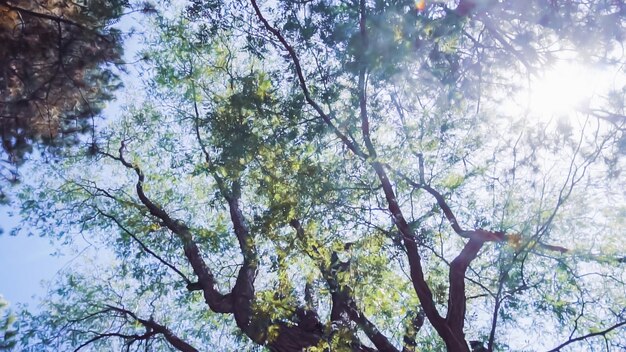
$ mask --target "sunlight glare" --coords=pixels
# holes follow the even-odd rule
[[[547,118],[557,115],[563,115],[568,113],[572,113],[575,109],[580,108],[589,103],[594,96],[602,82],[606,82],[606,78],[604,74],[595,69],[571,62],[565,61],[560,61],[545,71],[534,77],[530,80],[530,84],[528,92],[527,105],[529,112]]]

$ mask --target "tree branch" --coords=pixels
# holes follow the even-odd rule
[[[259,327],[250,325],[253,316],[252,305],[255,295],[254,283],[258,265],[258,260],[254,243],[254,239],[250,236],[249,230],[239,206],[240,192],[240,186],[239,181],[234,181],[230,195],[223,195],[226,199],[228,203],[231,219],[243,258],[243,263],[237,277],[236,283],[232,291],[233,294],[234,314],[237,325],[250,337],[256,342],[261,343],[265,341],[265,332],[259,330]]]
[[[166,227],[180,238],[183,243],[184,252],[198,278],[198,281],[202,288],[203,294],[206,302],[213,311],[220,313],[233,313],[233,304],[231,294],[221,294],[215,287],[216,283],[213,275],[204,261],[188,227],[182,221],[171,218],[166,211],[151,201],[146,195],[143,188],[145,177],[141,169],[137,166],[130,163],[124,159],[123,154],[125,143],[122,141],[119,151],[119,157],[105,152],[100,153],[120,162],[127,168],[133,170],[137,176],[136,191],[139,198],[142,203],[148,210],[150,214],[161,220],[162,225]]]
[[[485,242],[502,242],[507,241],[516,242],[520,240],[520,234],[507,234],[502,231],[492,231],[479,228],[470,230],[463,229],[459,224],[455,215],[442,194],[437,191],[429,185],[424,183],[418,183],[414,181],[409,177],[403,173],[393,168],[388,164],[384,164],[384,167],[388,169],[410,185],[417,189],[423,189],[434,197],[454,231],[460,236],[464,238],[474,239]],[[539,241],[535,244],[539,247],[547,250],[565,253],[569,251],[568,249],[560,246],[547,244]],[[422,165],[419,169],[423,169]]]
[[[610,332],[623,326],[626,325],[626,321],[622,321],[604,330],[587,334],[576,338],[571,338],[567,341],[556,347],[547,352],[554,352],[558,351],[564,347],[575,342],[581,341],[592,337],[599,336],[604,336]]]
[[[448,309],[446,319],[451,328],[458,334],[463,334],[463,330],[466,307],[465,284],[465,273],[470,263],[476,258],[478,253],[485,242],[478,239],[470,239],[456,258],[450,263],[449,278],[450,287],[449,290]]]
[[[150,331],[153,331],[155,333],[162,334],[168,343],[178,350],[184,352],[197,352],[198,350],[180,338],[175,334],[167,327],[154,321],[152,318],[148,319],[148,320],[140,318],[134,313],[126,309],[109,305],[108,307],[112,310],[123,314],[131,317],[135,320],[140,323]]]
[[[103,216],[111,220],[116,223],[119,228],[127,234],[147,253],[171,269],[183,278],[188,287],[193,285],[192,281],[183,273],[173,265],[165,260],[147,247],[136,235],[129,230],[116,218],[112,215],[106,213],[96,208],[96,211]]]
[[[308,256],[318,264],[318,268],[325,279],[331,293],[332,302],[331,317],[333,321],[341,320],[341,313],[345,312],[351,320],[357,324],[379,351],[388,352],[400,352],[358,308],[350,290],[349,286],[339,284],[337,275],[340,271],[345,272],[348,268],[349,264],[343,263],[339,263],[335,252],[335,262],[331,255],[330,266],[326,265],[324,259],[320,256]],[[292,219],[289,224],[296,230],[298,240],[304,240],[306,235],[301,224],[297,219]]]
[[[251,3],[257,16],[265,28],[273,34],[280,42],[289,55],[295,67],[298,81],[307,102],[318,114],[322,119],[333,131],[338,138],[355,154],[365,159],[367,156],[355,142],[340,130],[333,122],[331,117],[323,111],[321,107],[312,97],[308,88],[300,62],[300,61],[293,47],[288,43],[279,30],[270,25],[266,18],[264,17],[259,8],[256,0],[251,0]]]
[[[382,164],[374,159],[370,163],[377,175],[382,185],[392,217],[402,235],[403,241],[407,250],[407,254],[410,268],[412,283],[428,319],[446,343],[451,348],[461,351],[468,350],[467,345],[461,336],[455,336],[444,319],[440,315],[436,307],[431,290],[426,282],[417,245],[415,241],[415,237],[407,223],[398,204],[394,191]],[[370,158],[358,146],[336,128],[329,116],[325,114],[319,105],[313,100],[307,87],[300,63],[296,53],[279,31],[273,27],[269,23],[263,16],[255,0],[251,0],[256,15],[263,24],[281,43],[288,52],[291,59],[295,66],[298,79],[302,90],[308,103],[312,106],[323,120],[353,153],[364,160]],[[359,105],[363,106],[364,98]],[[366,117],[366,113],[361,116]]]
[[[130,335],[118,333],[99,333],[95,336],[78,346],[73,352],[77,352],[91,344],[97,341],[105,338],[114,337],[118,337],[126,340],[130,339],[135,341],[142,340],[146,340],[155,335],[157,333],[151,332],[147,332],[141,335],[133,334],[135,335]]]
[[[366,77],[367,69],[366,58],[361,55],[359,59],[358,94],[360,115],[361,119],[361,129],[364,142],[370,156],[374,158],[376,157],[376,152],[371,140],[369,119],[367,111],[367,95],[366,91],[367,87]],[[361,39],[363,47],[361,54],[367,53],[368,42],[366,24],[366,9],[365,0],[360,0],[359,5],[360,19],[359,24]]]

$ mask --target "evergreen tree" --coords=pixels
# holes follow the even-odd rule
[[[33,144],[42,142],[48,149],[76,142],[80,135],[92,130],[95,118],[107,100],[111,99],[111,92],[119,86],[112,71],[112,67],[119,62],[122,51],[120,33],[110,27],[118,19],[127,3],[123,1],[111,1],[93,0],[77,2],[62,0],[23,0],[13,1],[1,0],[0,5],[0,104],[0,136],[2,143],[2,176],[11,181],[17,178],[15,167],[23,162],[26,155],[32,151]]]

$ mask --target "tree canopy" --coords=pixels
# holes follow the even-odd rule
[[[79,235],[100,249],[98,258],[69,269],[52,290],[42,312],[22,312],[19,325],[22,350],[155,350],[381,351],[616,350],[626,348],[625,241],[623,230],[626,208],[622,171],[626,140],[624,46],[626,5],[611,0],[533,1],[462,0],[458,1],[369,0],[239,1],[196,0],[158,3],[144,47],[140,88],[128,93],[130,102],[100,135],[89,153],[79,150],[44,171],[57,177],[42,177],[22,194],[23,232],[34,231],[69,241]],[[610,74],[610,84],[559,113],[535,105],[530,91],[551,69],[565,62]]]
[[[15,321],[15,316],[11,312],[7,310],[8,303],[0,294],[0,351],[4,351],[12,349],[16,345],[17,341],[15,337],[17,334],[16,330],[13,329],[13,324]]]
[[[15,168],[23,162],[26,155],[32,151],[33,144],[42,142],[48,149],[77,141],[80,135],[93,129],[94,119],[101,109],[103,102],[111,98],[111,92],[119,86],[112,69],[113,65],[119,63],[122,50],[120,33],[109,26],[121,16],[126,2],[94,0],[77,2],[62,0],[52,1],[34,0],[2,1],[0,3],[0,76],[0,136],[2,143],[0,176],[9,181],[17,180]]]

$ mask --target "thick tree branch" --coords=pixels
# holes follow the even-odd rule
[[[321,256],[310,256],[310,258],[316,262],[320,271],[325,279],[331,293],[332,303],[331,316],[331,320],[338,321],[342,319],[341,315],[345,312],[351,320],[357,324],[379,351],[388,352],[399,352],[398,350],[358,308],[354,299],[348,286],[339,284],[338,277],[339,272],[344,272],[348,270],[349,264],[345,263],[339,263],[335,253],[331,258],[329,267]],[[296,230],[298,240],[304,241],[306,235],[301,223],[296,219],[292,219],[289,224]]]
[[[397,348],[391,344],[387,337],[382,334],[377,328],[361,311],[356,308],[356,305],[352,299],[348,303],[347,311],[350,318],[353,321],[359,326],[378,350],[382,352],[400,352]]]
[[[256,327],[250,325],[253,316],[252,305],[255,294],[254,283],[258,265],[258,260],[254,243],[254,240],[250,234],[247,224],[239,206],[240,192],[240,186],[239,181],[234,181],[230,195],[224,195],[228,203],[231,220],[243,257],[243,263],[236,280],[233,290],[234,315],[238,326],[250,337],[257,342],[261,342],[265,340],[265,332],[260,330]]]
[[[395,195],[392,184],[388,178],[383,166],[380,162],[374,161],[371,164],[376,172],[381,183],[393,220],[402,236],[403,242],[407,251],[411,279],[413,286],[428,319],[446,343],[449,349],[461,351],[469,350],[463,336],[452,330],[446,320],[442,318],[437,309],[434,301],[432,292],[429,287],[425,279],[417,244],[413,232],[404,217]]]
[[[497,293],[495,297],[494,309],[493,310],[491,322],[491,326],[487,343],[487,351],[493,351],[493,346],[494,346],[497,327],[498,319],[499,312],[502,301],[501,296],[504,285],[504,279],[501,274]]]
[[[204,261],[188,227],[182,221],[171,218],[166,211],[151,201],[146,195],[143,188],[145,177],[141,169],[137,166],[130,163],[124,159],[123,154],[125,143],[122,141],[119,151],[119,157],[105,152],[100,153],[120,162],[127,168],[132,170],[137,174],[136,192],[142,204],[147,208],[150,213],[161,221],[162,225],[166,227],[180,238],[183,243],[184,248],[184,252],[198,278],[198,281],[202,288],[203,294],[206,302],[213,311],[220,313],[233,313],[233,304],[231,294],[222,294],[215,289],[216,283],[213,275]]]
[[[402,235],[403,241],[407,250],[412,282],[418,297],[429,320],[449,347],[461,351],[469,350],[462,336],[455,336],[444,319],[440,315],[436,307],[431,290],[426,282],[417,245],[415,241],[415,237],[407,223],[398,204],[392,185],[387,176],[382,163],[375,160],[369,162],[374,169],[382,185],[392,217]],[[278,30],[271,26],[263,16],[255,0],[251,0],[256,14],[263,24],[281,43],[288,53],[295,66],[299,82],[307,101],[316,111],[325,122],[354,154],[367,161],[368,156],[349,139],[336,128],[329,117],[312,98],[308,90],[299,60],[294,50]],[[365,99],[361,99],[360,106],[366,107]],[[368,122],[364,119],[361,126],[368,127]],[[367,114],[362,110],[362,118],[366,118]]]
[[[255,291],[254,284],[256,277],[258,265],[258,259],[253,238],[239,204],[241,196],[241,185],[239,180],[234,181],[230,184],[216,172],[209,150],[203,141],[200,130],[200,110],[198,104],[194,98],[193,102],[194,116],[194,131],[210,173],[214,179],[221,194],[228,205],[229,213],[243,258],[243,262],[238,274],[235,285],[232,290],[234,315],[237,324],[245,334],[258,344],[266,344],[271,351],[287,351],[300,350],[317,344],[321,338],[321,334],[311,314],[303,314],[303,320],[296,325],[285,324],[284,322],[272,323],[263,319],[255,318],[252,305],[255,298]],[[268,339],[267,326],[273,325],[278,327],[279,334]],[[192,81],[192,88],[195,97],[196,86]],[[191,73],[193,73],[193,61],[190,60]]]
[[[466,307],[465,284],[465,274],[469,265],[476,257],[485,242],[478,239],[470,239],[456,258],[450,263],[449,278],[450,287],[449,290],[448,309],[446,319],[451,328],[457,334],[463,334],[463,330]]]
[[[449,329],[446,325],[439,313],[432,298],[432,294],[425,280],[417,245],[414,234],[405,218],[399,205],[391,183],[382,164],[374,159],[370,163],[375,171],[381,183],[388,204],[388,208],[391,213],[395,223],[402,236],[407,253],[413,286],[418,296],[426,314],[435,328],[441,336],[450,335]],[[361,66],[359,71],[358,88],[362,135],[366,146],[371,157],[376,157],[376,152],[370,136],[370,126],[367,108],[366,82],[365,78],[367,66],[365,62],[361,62]],[[360,32],[364,47],[367,47],[366,13],[366,9],[365,0],[360,0]],[[364,61],[365,57],[360,59]]]

